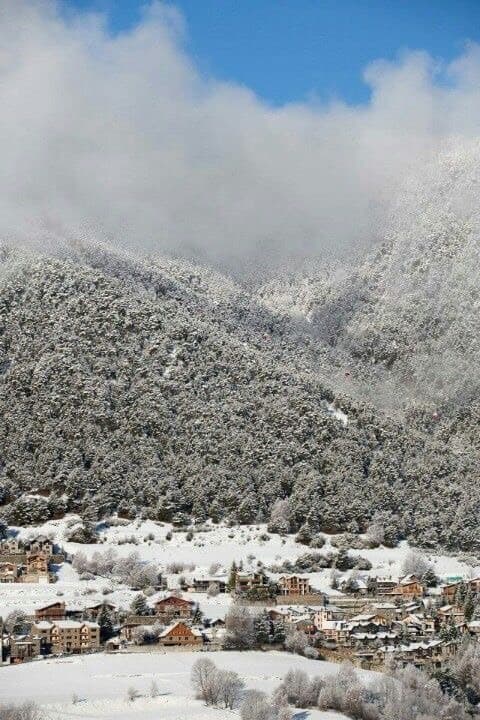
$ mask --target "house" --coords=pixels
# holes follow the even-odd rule
[[[308,635],[312,635],[316,633],[317,629],[310,615],[304,615],[295,619],[288,624],[291,630],[302,632]]]
[[[271,622],[278,622],[284,624],[288,621],[289,616],[287,611],[274,608],[267,611],[267,614]]]
[[[53,621],[60,620],[65,620],[66,616],[66,607],[64,602],[56,602],[40,608],[35,609],[35,621],[49,620]]]
[[[410,614],[400,620],[394,622],[394,626],[402,637],[406,635],[409,637],[417,637],[423,635],[423,625],[422,618],[414,614]]]
[[[41,552],[37,552],[35,553],[28,553],[26,561],[26,570],[27,574],[48,574],[49,567],[48,563],[48,559],[45,553]]]
[[[43,646],[49,649],[50,652],[54,654],[72,653],[76,654],[96,650],[100,648],[100,628],[97,623],[89,622],[81,622],[73,620],[58,620],[53,622],[45,621],[40,621],[32,626],[32,635],[40,639]]]
[[[402,578],[396,586],[391,590],[389,594],[402,599],[411,599],[424,596],[425,588],[415,575],[411,574]]]
[[[0,541],[0,555],[24,555],[24,549],[22,541],[16,538],[8,538]]]
[[[170,595],[155,602],[154,607],[154,613],[164,619],[181,618],[189,618],[194,615],[196,607],[196,603],[184,599],[174,595]]]
[[[49,583],[52,578],[49,569],[48,557],[44,552],[36,552],[28,553],[26,559],[25,570],[22,576],[21,581],[24,583]]]
[[[388,620],[382,615],[375,613],[362,613],[354,616],[350,618],[349,623],[353,625],[366,626],[370,624],[377,626],[385,627],[390,624]]]
[[[423,606],[419,603],[415,601],[411,601],[403,604],[400,609],[400,610],[404,617],[410,614],[417,614],[423,611]]]
[[[473,637],[480,638],[480,620],[473,620],[467,624],[467,629],[471,636]]]
[[[385,602],[386,603],[381,603],[375,604],[369,607],[365,606],[364,612],[368,612],[369,609],[373,610],[375,614],[385,618],[387,621],[392,621],[398,618],[402,614],[398,607],[394,604]]]
[[[159,643],[166,646],[191,645],[199,645],[203,644],[203,637],[201,631],[195,628],[190,627],[182,621],[177,621],[168,626],[159,636]]]
[[[442,625],[454,622],[455,625],[462,625],[465,621],[465,617],[464,612],[462,607],[448,604],[443,606],[437,610],[437,616],[439,621]]]
[[[311,594],[312,590],[308,576],[290,575],[280,576],[278,582],[279,590],[279,594],[283,596],[294,596]]]
[[[348,624],[344,621],[338,621],[332,620],[330,621],[324,621],[321,632],[325,641],[333,643],[337,645],[345,645],[348,641],[350,634],[350,630]]]
[[[438,628],[438,622],[436,618],[429,616],[424,616],[421,618],[422,624],[422,631],[424,635],[433,635],[437,632]]]
[[[434,639],[430,640],[415,642],[408,645],[403,645],[389,646],[379,649],[379,653],[384,653],[384,656],[393,655],[396,662],[404,666],[411,664],[419,668],[427,666],[438,669],[457,652],[457,647],[455,643],[449,642],[445,642],[439,639]]]
[[[360,575],[356,575],[352,574],[341,582],[340,587],[341,591],[349,594],[356,595],[366,595],[370,592],[371,588],[371,584],[368,577],[361,577]]]
[[[19,578],[20,572],[19,566],[15,563],[9,562],[0,562],[0,583],[12,583],[19,582]]]
[[[441,587],[441,596],[449,603],[453,603],[457,592],[462,585],[462,584],[471,590],[473,594],[480,593],[480,576],[466,580],[459,579],[447,583]]]
[[[40,553],[44,554],[48,559],[53,555],[54,547],[52,541],[44,535],[40,535],[32,539],[24,542],[25,553]]]
[[[37,637],[32,637],[28,635],[15,636],[10,639],[10,664],[18,664],[32,659],[39,656],[41,653],[41,640]]]
[[[100,648],[100,628],[96,623],[86,622],[81,622],[73,620],[59,620],[52,622],[44,620],[35,623],[32,627],[31,635],[40,641],[41,645],[46,651],[54,654],[71,653],[79,653],[94,650]]]
[[[202,593],[210,591],[212,589],[218,593],[226,593],[226,577],[222,576],[223,577],[208,577],[194,578],[192,583],[192,587],[193,591]]]
[[[105,648],[106,652],[110,652],[108,653],[119,651],[122,645],[122,642],[119,637],[113,637],[108,639],[105,643]]]
[[[363,650],[370,647],[377,647],[397,641],[398,636],[394,631],[388,630],[382,630],[378,630],[363,632],[360,631],[351,633],[349,637],[349,644]]]
[[[105,607],[109,613],[114,613],[116,610],[116,606],[112,604],[107,602],[102,602],[104,603],[99,603],[85,608],[85,613],[89,618],[93,620],[97,620],[98,616]]]
[[[39,655],[39,643],[28,639],[28,636],[24,636],[18,640],[12,638],[10,642],[10,664],[19,664],[32,659]]]
[[[364,615],[358,615],[352,618],[346,624],[349,636],[354,640],[367,638],[373,640],[380,634],[385,632],[390,627],[390,623],[386,621],[383,617],[373,614],[366,614]]]
[[[269,581],[266,575],[260,572],[256,572],[248,574],[236,573],[235,591],[240,594],[246,593],[253,590],[260,590],[260,591],[268,589]]]
[[[470,589],[474,594],[479,593],[480,593],[480,577],[476,577],[467,581],[468,586]]]
[[[139,628],[152,626],[160,622],[157,615],[150,615],[148,616],[128,616],[120,629],[120,638],[130,643],[135,637]]]
[[[455,599],[457,592],[462,585],[462,581],[458,580],[444,585],[441,588],[441,596],[446,602],[448,604],[452,603]]]
[[[375,577],[373,579],[375,592],[380,595],[390,594],[393,589],[397,586],[398,582],[390,578],[383,578]]]
[[[327,605],[321,607],[314,612],[313,621],[316,627],[322,631],[324,623],[336,620],[343,620],[345,616],[345,611],[333,605]]]

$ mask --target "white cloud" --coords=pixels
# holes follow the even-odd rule
[[[3,0],[0,11],[0,235],[31,240],[49,234],[68,237],[93,232],[130,247],[202,253],[218,261],[240,262],[264,252],[274,256],[316,254],[363,246],[374,239],[399,184],[453,135],[469,138],[478,135],[480,116],[480,49],[472,44],[451,66],[441,67],[423,52],[407,53],[395,63],[377,62],[364,71],[373,93],[367,106],[295,104],[273,109],[245,88],[201,77],[181,46],[185,28],[180,14],[158,3],[145,12],[142,22],[127,34],[109,37],[100,17],[81,15],[65,19],[48,0]]]

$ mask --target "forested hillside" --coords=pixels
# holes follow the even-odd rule
[[[388,225],[378,231],[381,241],[361,262],[343,263],[335,270],[326,266],[286,278],[280,277],[265,284],[257,293],[259,301],[278,313],[305,318],[318,338],[346,360],[351,379],[343,385],[350,392],[395,412],[402,408],[424,404],[439,416],[459,412],[467,404],[478,402],[480,394],[478,368],[480,361],[480,291],[478,273],[480,261],[480,215],[478,197],[480,182],[480,142],[453,143],[418,176],[407,181],[392,209]]]
[[[478,548],[477,512],[480,501],[477,455],[472,449],[475,437],[464,437],[461,418],[442,420],[443,437],[437,425],[431,430],[421,408],[393,419],[370,404],[337,392],[327,378],[342,369],[326,339],[316,337],[299,322],[271,312],[244,289],[216,273],[176,260],[145,262],[100,249],[77,246],[48,257],[19,255],[4,248],[0,287],[0,511],[9,523],[31,524],[75,510],[91,521],[116,510],[126,515],[144,514],[177,522],[210,517],[242,522],[268,518],[277,498],[289,498],[288,521],[292,530],[298,529],[307,517],[313,531],[364,530],[374,518],[395,538],[407,536],[424,545]],[[467,451],[450,441],[454,435],[469,445]]]

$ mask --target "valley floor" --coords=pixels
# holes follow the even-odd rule
[[[236,711],[209,708],[195,698],[190,682],[191,667],[199,657],[199,653],[178,651],[161,654],[140,653],[111,655],[103,654],[37,661],[27,664],[0,668],[0,696],[5,702],[34,699],[41,705],[52,720],[80,718],[95,720],[158,720],[160,716],[164,720],[224,720],[239,717]],[[327,676],[339,668],[334,664],[316,661],[280,652],[220,652],[208,654],[220,668],[238,672],[244,681],[247,689],[257,689],[270,693],[281,681],[290,668],[303,669],[311,675]],[[299,710],[293,716],[298,720],[342,720],[344,716],[334,712],[322,712],[315,710],[303,712]],[[127,691],[131,686],[138,690],[140,697],[132,702],[127,699]],[[154,680],[160,693],[156,698],[150,698],[150,686]],[[72,700],[74,694],[78,696],[78,703]]]

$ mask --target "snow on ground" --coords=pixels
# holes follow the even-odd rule
[[[143,561],[156,563],[164,574],[168,564],[173,562],[196,566],[193,570],[186,568],[181,574],[191,578],[210,574],[214,562],[220,566],[220,572],[228,573],[232,561],[243,562],[244,569],[255,569],[259,560],[267,569],[272,564],[279,565],[285,560],[295,560],[298,556],[311,551],[308,547],[296,543],[293,536],[283,537],[267,534],[265,525],[246,526],[231,528],[221,525],[206,524],[207,530],[196,532],[189,542],[185,532],[172,532],[172,525],[149,521],[135,521],[120,525],[99,527],[100,543],[85,545],[64,541],[67,528],[74,518],[51,521],[38,528],[18,529],[21,538],[43,533],[52,536],[71,556],[80,551],[89,556],[98,551],[103,552],[113,547],[120,557],[136,551]],[[38,607],[62,598],[69,607],[83,608],[106,599],[119,607],[128,608],[136,592],[108,579],[100,578],[82,582],[70,564],[65,563],[59,570],[57,583],[48,585],[27,584],[1,585],[0,590],[0,617],[16,608],[31,612]],[[350,553],[368,558],[372,564],[371,575],[395,578],[401,575],[403,562],[409,550],[408,543],[402,542],[398,547],[354,550]],[[191,599],[199,602],[205,616],[212,619],[224,616],[230,603],[230,596],[222,594],[209,599],[206,594],[190,593]],[[427,553],[439,577],[468,574],[469,568],[454,557]],[[340,594],[330,588],[331,569],[310,574],[313,587],[333,595]],[[169,586],[173,587],[178,583],[180,574],[167,574]],[[319,552],[326,553],[332,550],[331,537],[327,537],[327,542]],[[152,596],[149,600],[154,601],[157,596]],[[166,538],[171,532],[171,540]]]
[[[119,718],[145,720],[187,720],[221,720],[238,717],[236,712],[208,708],[194,697],[190,682],[192,664],[202,656],[199,652],[170,652],[161,653],[103,654],[71,657],[67,659],[43,660],[22,665],[0,668],[0,696],[5,702],[34,699],[44,707],[52,719],[89,718],[111,720]],[[249,690],[254,688],[271,693],[280,682],[290,667],[303,669],[310,675],[326,676],[339,670],[337,665],[312,660],[279,652],[217,652],[207,655],[221,668],[238,672]],[[306,714],[298,712],[295,717],[315,720],[342,720],[342,715],[311,710]],[[127,689],[134,687],[142,696],[132,702],[127,700]],[[154,680],[161,695],[155,699],[150,697],[150,687]],[[74,704],[72,700],[74,693],[80,701]],[[363,676],[373,675],[362,672]]]
[[[333,404],[329,403],[327,406],[328,411],[334,418],[342,422],[344,425],[348,425],[348,416],[344,412],[339,409]]]

